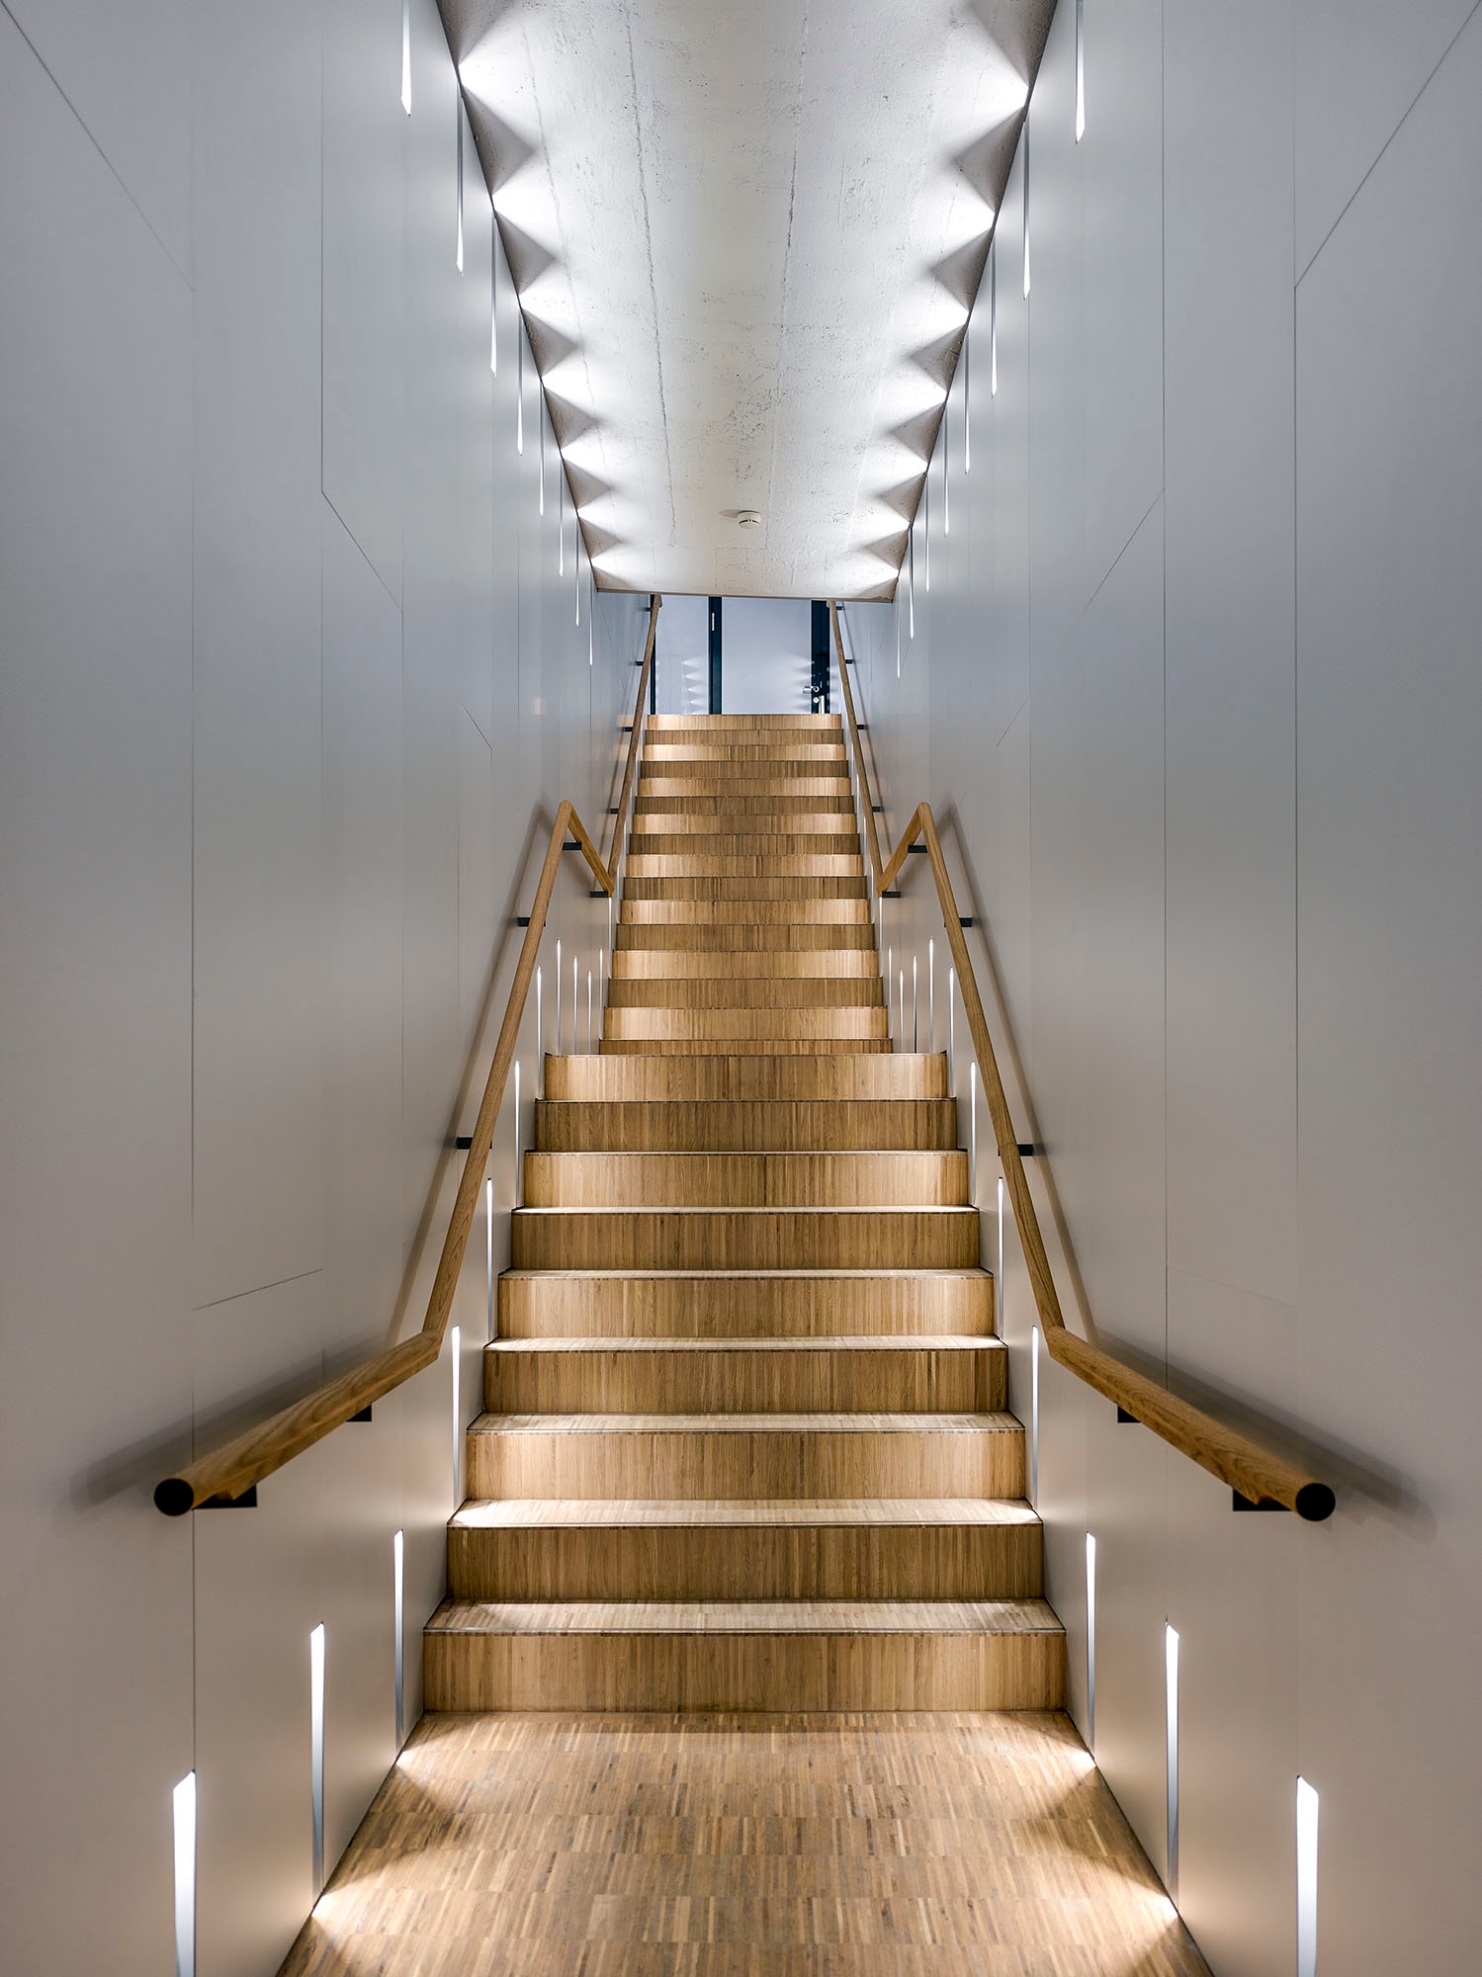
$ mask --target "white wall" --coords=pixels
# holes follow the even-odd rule
[[[1324,0],[1268,0],[1234,11],[1211,0],[1085,0],[1086,133],[1074,143],[1074,7],[1060,7],[1030,107],[1032,295],[1023,299],[1023,148],[1001,212],[997,249],[998,393],[992,396],[989,282],[979,296],[935,459],[929,543],[917,517],[914,603],[848,608],[892,829],[928,795],[995,964],[1091,1308],[1108,1343],[1312,1462],[1340,1491],[1329,1525],[1232,1514],[1228,1492],[1047,1363],[1042,1370],[1039,1470],[1052,1595],[1070,1630],[1073,1708],[1086,1729],[1084,1534],[1099,1538],[1097,1757],[1156,1863],[1165,1864],[1163,1626],[1182,1635],[1180,1907],[1219,1977],[1294,1970],[1294,1781],[1301,1772],[1321,1793],[1321,1968],[1354,1977],[1474,1963],[1475,1764],[1482,1712],[1464,1669],[1482,1605],[1482,1477],[1470,1409],[1482,1362],[1470,1316],[1482,1267],[1474,1178],[1482,1165],[1480,833],[1482,465],[1482,281],[1471,245],[1482,187],[1482,18],[1463,0],[1342,10]],[[1030,1305],[1010,1229],[1004,1273],[1016,1403],[1028,1414]],[[936,929],[916,860],[884,936],[909,959]]]
[[[486,1003],[497,1021],[555,803],[570,793],[595,831],[603,822],[646,623],[635,597],[597,600],[549,447],[544,518],[539,513],[541,398],[526,350],[523,457],[515,454],[517,311],[471,142],[465,145],[465,271],[454,267],[458,93],[432,0],[413,0],[412,115],[402,112],[400,0],[230,7],[217,0],[16,0],[0,15],[0,951],[0,1158],[0,1369],[7,1818],[1,1851],[7,1966],[43,1977],[96,1969],[147,1977],[173,1968],[170,1788],[194,1766],[200,1787],[201,1977],[259,1977],[274,1970],[311,1902],[307,1632],[327,1626],[327,1856],[333,1863],[394,1753],[391,1533],[407,1532],[407,1727],[420,1709],[420,1625],[439,1594],[452,1480],[451,1357],[262,1486],[259,1508],[164,1520],[149,1491],[183,1457],[419,1319],[455,1172],[449,1151],[487,1067]],[[544,956],[545,1042],[552,1038],[554,939],[584,979],[606,934],[606,911],[567,859]],[[482,1217],[461,1293],[463,1413],[475,1412],[488,1280]],[[495,1142],[496,1268],[513,1191],[513,1096]],[[520,1052],[528,1144],[535,1011]],[[490,292],[498,288],[498,375],[491,374]]]

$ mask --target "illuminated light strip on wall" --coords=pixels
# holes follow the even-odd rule
[[[195,1949],[197,1789],[196,1773],[193,1769],[172,1790],[172,1805],[174,1876],[175,1977],[195,1977],[196,1964]]]
[[[922,521],[924,541],[923,575],[925,592],[929,594],[931,587],[931,541],[930,518],[930,491],[931,487],[930,462],[924,478],[922,509]]]
[[[495,1286],[496,1282],[494,1263],[494,1196],[493,1179],[490,1175],[485,1183],[486,1249],[487,1335],[491,1341],[495,1334]]]
[[[405,1735],[405,1688],[404,1593],[405,1577],[404,1562],[405,1546],[404,1531],[398,1530],[393,1536],[393,1590],[395,1739],[399,1751]]]
[[[452,1452],[452,1492],[455,1509],[461,1501],[461,1466],[462,1446],[461,1399],[461,1326],[455,1325],[450,1328],[451,1356]]]
[[[1031,1437],[1030,1460],[1030,1502],[1037,1507],[1038,1501],[1039,1455],[1041,1330],[1037,1324],[1032,1328],[1031,1343]]]
[[[403,0],[402,13],[402,62],[400,99],[405,113],[410,116],[412,107],[411,43],[410,0]]]
[[[1088,1532],[1085,1539],[1086,1601],[1086,1673],[1087,1695],[1087,1743],[1094,1753],[1095,1733],[1096,1681],[1096,1566],[1097,1544],[1095,1536]]]
[[[914,599],[915,589],[915,550],[916,528],[913,520],[908,537],[908,626],[910,639],[914,640],[915,634]]]
[[[1084,0],[1076,0],[1075,25],[1075,140],[1079,145],[1085,131],[1084,40]]]
[[[565,507],[565,476],[558,463],[558,577],[564,577]]]
[[[1317,1977],[1319,1796],[1313,1786],[1299,1775],[1296,1784],[1297,1953],[1297,1977]]]
[[[1167,1888],[1171,1899],[1177,1902],[1179,1854],[1179,1665],[1180,1637],[1170,1623],[1165,1625],[1166,1751]]]
[[[1026,119],[1023,138],[1023,163],[1022,184],[1023,206],[1023,296],[1027,301],[1031,292],[1030,219],[1030,141],[1028,124]]]
[[[546,505],[546,423],[544,407],[538,400],[539,447],[539,479],[538,512],[543,519]]]
[[[516,440],[517,454],[523,456],[524,436],[523,401],[524,395],[524,338],[517,321],[516,330],[517,356],[517,397]]]
[[[964,476],[970,475],[971,468],[971,316],[964,334],[962,354],[963,388],[963,468]]]
[[[944,414],[942,436],[942,480],[943,532],[944,538],[950,535],[950,478],[949,465],[950,431],[949,422],[946,411]]]
[[[456,235],[455,264],[460,275],[464,270],[464,144],[462,106],[460,98],[456,104]]]
[[[310,1672],[311,1804],[312,1873],[312,1890],[316,1900],[324,1883],[325,1805],[325,1627],[321,1621],[309,1634]]]
[[[490,368],[493,375],[498,375],[498,268],[500,247],[497,223],[491,206],[491,269],[490,314],[491,329],[490,340]]]
[[[990,397],[996,397],[998,386],[998,362],[996,280],[996,238],[989,261],[990,301]]]

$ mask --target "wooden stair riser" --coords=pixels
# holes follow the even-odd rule
[[[855,976],[828,978],[790,976],[779,978],[739,975],[734,977],[615,979],[609,987],[608,1008],[763,1008],[884,1007],[884,989],[880,979]]]
[[[425,1704],[433,1711],[501,1710],[708,1711],[863,1711],[1052,1710],[1063,1706],[1065,1641],[1058,1633],[871,1634],[851,1627],[836,1634],[810,1634],[774,1641],[707,1633],[529,1637],[428,1632],[425,1657]]]
[[[821,733],[844,733],[844,716],[840,714],[649,714],[648,733],[671,735],[675,733],[695,733],[699,735],[728,735],[732,733],[782,733],[793,730],[810,735]]]
[[[893,1053],[866,1062],[848,1054],[811,1052],[801,1061],[784,1055],[749,1060],[737,1054],[711,1052],[696,1062],[626,1063],[591,1055],[560,1056],[548,1053],[544,1059],[542,1091],[550,1100],[714,1100],[945,1099],[948,1094],[946,1053]]]
[[[705,861],[739,858],[762,861],[769,868],[781,860],[810,860],[816,858],[861,857],[857,834],[840,831],[790,832],[747,830],[729,825],[722,829],[680,832],[667,828],[636,829],[630,843],[630,859],[655,857]]]
[[[454,1599],[487,1601],[952,1600],[1039,1598],[1043,1591],[1042,1530],[1037,1521],[780,1523],[765,1504],[743,1522],[537,1524],[512,1528],[454,1525],[449,1534],[449,1592]]]
[[[802,1150],[826,1147],[834,1151],[882,1149],[953,1150],[957,1137],[956,1105],[951,1101],[650,1101],[642,1102],[539,1102],[536,1113],[536,1141],[542,1152]]]
[[[815,1045],[849,1040],[886,1039],[890,1028],[884,999],[875,1004],[788,1007],[742,1007],[608,1006],[603,1017],[603,1040],[696,1040],[709,1042],[713,1048],[733,1040],[809,1041]]]
[[[765,922],[731,907],[713,911],[709,925],[672,918],[672,908],[645,901],[621,920],[615,936],[615,953],[646,953],[707,956],[718,961],[733,954],[763,957],[773,954],[807,955],[851,952],[865,955],[874,971],[880,968],[866,902],[828,902],[829,908],[847,907],[847,915],[831,910],[788,925]]]
[[[522,1198],[525,1208],[609,1208],[804,1209],[966,1207],[969,1174],[967,1154],[954,1150],[773,1151],[530,1152],[524,1157]]]
[[[601,1055],[674,1056],[714,1056],[718,1051],[730,1054],[813,1056],[819,1051],[821,1041],[814,1039],[779,1039],[774,1036],[752,1039],[604,1038],[598,1046]],[[871,1038],[826,1040],[829,1051],[847,1054],[888,1054],[892,1048],[889,1038],[883,1035]]]
[[[967,1268],[979,1261],[979,1218],[976,1210],[951,1208],[838,1210],[704,1209],[654,1211],[595,1209],[520,1209],[512,1217],[512,1264],[519,1269],[562,1268],[650,1269]]]
[[[770,883],[784,879],[829,880],[854,879],[863,884],[863,859],[856,851],[852,855],[809,851],[795,856],[750,855],[717,857],[691,850],[675,855],[651,855],[644,849],[634,848],[627,861],[625,887],[652,880],[753,880]],[[770,891],[759,896],[775,897]]]
[[[791,776],[732,776],[724,779],[678,774],[653,774],[638,782],[639,801],[656,798],[719,797],[725,800],[818,797],[830,799],[831,805],[841,810],[849,809],[853,797],[848,777],[813,774]]]
[[[762,874],[755,876],[648,876],[628,874],[623,880],[623,903],[649,901],[687,904],[691,909],[689,917],[703,919],[705,913],[694,910],[712,903],[753,902],[771,907],[773,918],[789,918],[793,915],[775,910],[780,906],[831,901],[867,901],[866,883],[863,876],[769,876]]]
[[[642,759],[645,768],[662,767],[675,763],[692,764],[697,775],[708,775],[713,764],[723,769],[732,766],[755,766],[769,771],[774,765],[814,767],[822,764],[826,773],[847,773],[846,752],[841,741],[793,739],[766,744],[717,744],[677,738],[652,740],[645,748]]]
[[[669,757],[646,755],[639,768],[640,789],[654,782],[679,780],[703,782],[718,790],[756,783],[787,785],[796,781],[847,782],[847,769],[842,748],[814,751],[777,750],[755,755],[740,754],[710,758],[684,749]]]
[[[765,946],[764,931],[785,921],[790,929],[807,933],[810,926],[844,929],[857,928],[862,937],[857,944],[874,947],[874,936],[867,899],[823,897],[792,900],[785,915],[779,913],[777,902],[758,899],[716,900],[703,903],[666,897],[630,898],[625,890],[618,941],[623,946],[622,928],[654,925],[683,930],[694,938],[669,944],[708,947],[724,945],[711,937],[729,925],[744,928],[751,938],[741,941],[742,946]],[[647,885],[670,883],[650,880]],[[819,945],[836,944],[826,940]]]
[[[471,1497],[599,1499],[768,1499],[892,1497],[1023,1497],[1023,1431],[1007,1414],[960,1417],[970,1424],[943,1428],[937,1416],[894,1416],[895,1422],[919,1420],[920,1425],[879,1427],[880,1416],[836,1416],[837,1427],[791,1426],[786,1416],[698,1417],[482,1416],[466,1434],[466,1486]]]
[[[505,1272],[498,1284],[498,1325],[501,1338],[602,1337],[778,1338],[850,1335],[987,1337],[995,1330],[993,1278],[978,1270],[950,1272],[800,1273],[796,1274]]]
[[[1065,1637],[1054,1627],[996,1632],[965,1624],[961,1632],[871,1632],[863,1614],[837,1631],[770,1636],[719,1632],[564,1634],[457,1633],[428,1629],[425,1654],[425,1703],[432,1710],[827,1711],[1050,1710],[1064,1704]]]
[[[1006,1405],[1006,1354],[1000,1342],[854,1344],[800,1341],[676,1342],[654,1345],[598,1341],[555,1347],[499,1341],[484,1355],[484,1401],[490,1413],[786,1413],[874,1411],[940,1413],[998,1411]]]
[[[764,980],[773,984],[783,979],[810,982],[842,980],[881,982],[878,958],[871,950],[846,948],[713,952],[689,950],[623,948],[613,954],[611,973],[613,984],[640,981],[658,983],[713,981]]]
[[[805,816],[781,822],[775,817],[702,817],[666,815],[645,815],[635,818],[629,852],[659,855],[721,855],[800,856],[818,854],[858,853],[859,839],[850,819],[827,816]]]
[[[654,827],[677,831],[693,828],[703,832],[734,827],[741,830],[846,831],[855,828],[855,816],[848,795],[738,795],[728,791],[709,791],[679,796],[656,796],[645,790],[634,799],[635,829]]]

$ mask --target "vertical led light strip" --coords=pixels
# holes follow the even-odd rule
[[[563,972],[562,961],[562,942],[559,937],[556,942],[555,957],[555,1002],[553,1036],[555,1054],[560,1055],[561,1045]]]
[[[929,594],[931,587],[931,540],[930,517],[930,493],[931,485],[930,462],[924,480],[922,508],[923,512],[924,558],[923,571],[925,592]]]
[[[1084,47],[1084,0],[1076,0],[1075,23],[1075,141],[1079,144],[1085,132]]]
[[[491,268],[490,313],[491,330],[490,337],[490,368],[493,375],[498,375],[498,268],[500,245],[496,218],[491,205]]]
[[[540,1095],[543,1073],[543,968],[538,965],[536,971],[536,1067],[536,1097]]]
[[[325,1829],[324,1824],[325,1775],[324,1770],[325,1708],[325,1627],[321,1621],[309,1634],[310,1668],[311,1804],[312,1848],[312,1891],[316,1901],[323,1886]]]
[[[1318,1792],[1299,1775],[1296,1785],[1297,1951],[1297,1977],[1317,1977],[1319,1801]]]
[[[545,513],[546,499],[546,421],[544,407],[538,395],[537,411],[539,430],[539,467],[540,471],[538,505],[538,513],[543,518]]]
[[[456,104],[456,243],[455,260],[457,271],[461,274],[464,270],[464,146],[462,105],[460,97]]]
[[[405,1544],[403,1531],[399,1530],[393,1534],[393,1588],[395,1740],[399,1751],[405,1737],[405,1719],[404,1562]]]
[[[1027,301],[1031,292],[1030,221],[1030,134],[1026,116],[1023,136],[1022,209],[1023,239],[1023,295]]]
[[[934,939],[928,939],[928,1050],[933,1053],[935,1049],[934,1033],[935,1029],[934,962]]]
[[[973,1206],[977,1206],[977,1094],[978,1072],[975,1058],[970,1067],[970,1201]]]
[[[997,1272],[995,1286],[997,1309],[997,1333],[1002,1338],[1004,1330],[1005,1304],[1004,1276],[1006,1184],[1001,1175],[997,1183]]]
[[[996,397],[998,386],[998,361],[996,281],[996,236],[994,244],[990,251],[989,264],[990,304],[990,397]]]
[[[916,526],[913,519],[908,538],[908,626],[910,639],[914,640],[915,634],[914,599],[915,593],[915,556]]]
[[[495,1332],[494,1210],[494,1193],[493,1180],[491,1175],[485,1182],[486,1253],[487,1321],[487,1336],[492,1342]]]
[[[912,964],[912,1048],[913,1054],[919,1050],[919,1025],[918,956],[913,953]]]
[[[1094,1755],[1095,1733],[1096,1678],[1096,1538],[1088,1531],[1085,1541],[1086,1563],[1086,1674],[1087,1696],[1087,1743]]]
[[[523,403],[524,393],[524,338],[520,324],[517,319],[516,330],[517,360],[517,401],[516,436],[517,454],[523,456],[524,434]]]
[[[578,1049],[578,1002],[579,980],[579,956],[572,955],[572,971],[573,981],[571,1002],[572,1040],[572,1054],[576,1056]]]
[[[971,473],[971,363],[972,325],[970,316],[965,330],[962,351],[963,399],[963,472],[965,477]]]
[[[948,1019],[949,1037],[948,1044],[949,1066],[949,1095],[954,1101],[957,1095],[955,1069],[955,1018],[956,984],[955,967],[950,967],[949,971],[948,992]]]
[[[1032,1329],[1031,1344],[1031,1437],[1030,1460],[1030,1502],[1037,1507],[1038,1499],[1040,1404],[1040,1378],[1041,1332],[1037,1323]]]
[[[521,1196],[521,1153],[520,1098],[521,1070],[520,1063],[517,1058],[514,1067],[514,1102],[513,1113],[514,1163],[514,1206],[519,1208]]]
[[[197,1786],[196,1774],[193,1769],[172,1790],[172,1807],[174,1872],[175,1977],[195,1977],[195,1949]]]
[[[455,1509],[461,1501],[461,1463],[462,1441],[461,1406],[461,1326],[455,1325],[450,1329],[451,1352],[452,1452],[452,1493]]]
[[[565,475],[560,466],[560,457],[558,448],[558,577],[564,577],[565,511]]]
[[[950,535],[950,494],[949,447],[950,436],[947,418],[944,413],[942,440],[942,481],[943,531],[944,539]]]
[[[402,13],[402,49],[401,102],[405,113],[410,116],[412,107],[411,47],[410,0],[403,0]]]
[[[1165,1625],[1166,1722],[1167,1888],[1170,1898],[1177,1904],[1179,1849],[1179,1635],[1170,1623]]]

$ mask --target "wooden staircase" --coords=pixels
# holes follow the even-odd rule
[[[1064,1635],[1042,1595],[1041,1529],[1024,1493],[1023,1429],[1005,1409],[1005,1370],[943,1055],[893,1052],[837,717],[653,717],[649,720],[600,1055],[549,1058],[499,1305],[499,1339],[486,1351],[485,1412],[468,1431],[467,1500],[449,1527],[449,1596],[425,1631],[429,1709],[823,1710],[1049,1708],[1062,1702]]]

